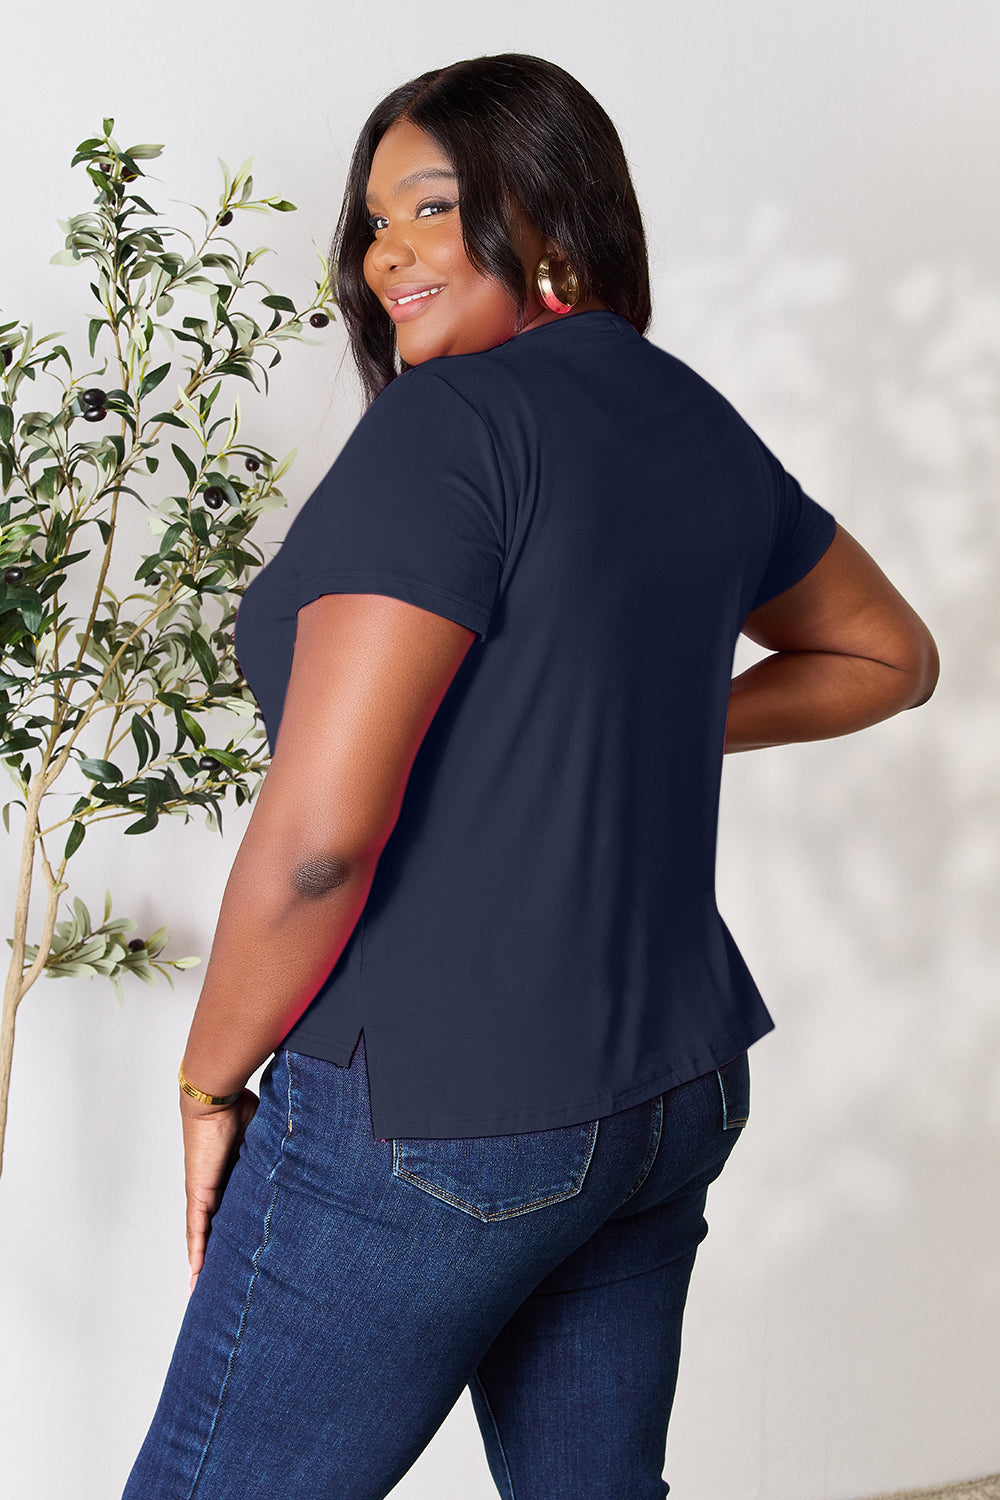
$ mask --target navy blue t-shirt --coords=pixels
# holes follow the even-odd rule
[[[279,551],[245,589],[234,634],[239,663],[261,709],[273,753],[292,660],[297,610],[324,593],[385,593],[461,623],[477,633],[416,754],[396,825],[383,849],[364,910],[335,966],[281,1046],[346,1066],[364,1029],[375,1136],[444,1138],[519,1133],[581,1123],[631,1107],[731,1060],[775,1024],[715,904],[715,848],[725,728],[736,641],[748,612],[802,579],[833,541],[835,518],[806,494],[725,398],[699,375],[610,310],[592,310],[530,329],[487,351],[434,358],[399,375],[369,405],[329,471],[292,521]]]

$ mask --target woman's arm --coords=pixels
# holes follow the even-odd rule
[[[742,633],[774,652],[732,680],[725,746],[726,753],[795,742],[828,738],[851,733],[926,702],[934,691],[939,675],[939,656],[931,632],[859,543],[839,525],[829,549],[805,578],[749,615]]]
[[[292,666],[275,750],[227,882],[206,974],[184,1056],[185,1075],[199,1089],[219,1096],[236,1091],[270,1054],[305,1009],[340,956],[366,902],[379,856],[397,820],[410,768],[429,725],[476,633],[464,626],[389,596],[362,594],[326,594],[299,610]]]
[[[257,1099],[243,1086],[308,1006],[345,947],[366,902],[379,857],[396,821],[413,761],[428,727],[476,633],[465,626],[386,595],[328,594],[298,611],[293,661],[274,753],[227,881],[208,964],[183,1059],[184,1076],[198,1090],[218,1097],[242,1091],[235,1106],[207,1106],[179,1093],[184,1127],[188,1251],[193,1274],[200,1270],[209,1224]]]

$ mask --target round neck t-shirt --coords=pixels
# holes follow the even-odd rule
[[[715,903],[715,852],[726,718],[736,642],[747,613],[805,577],[834,539],[834,515],[811,499],[725,398],[705,379],[610,310],[593,310],[535,327],[483,352],[433,358],[398,375],[369,405],[321,482],[296,514],[277,553],[246,587],[235,625],[236,652],[274,751],[292,659],[298,609],[326,592],[384,593],[449,618],[477,633],[419,748],[362,914],[324,983],[280,1045],[346,1067],[363,1030],[375,1136],[453,1138],[539,1131],[589,1121],[636,1105],[733,1059],[775,1025]]]

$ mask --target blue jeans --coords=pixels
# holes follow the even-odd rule
[[[381,1500],[410,1469],[468,1385],[493,1478],[503,1500],[661,1500],[670,1488],[661,1476],[677,1372],[683,1311],[696,1250],[708,1231],[703,1213],[708,1186],[721,1172],[749,1115],[748,1055],[641,1104],[598,1120],[540,1132],[453,1140],[373,1138],[363,1035],[348,1067],[281,1050],[262,1076],[260,1103],[213,1222],[203,1269],[188,1305],[158,1406],[122,1500]]]

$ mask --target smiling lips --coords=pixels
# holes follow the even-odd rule
[[[404,305],[415,300],[428,298],[436,294],[442,288],[438,287],[415,293],[393,299],[398,305]]]
[[[395,324],[420,316],[435,297],[443,288],[442,286],[427,287],[409,286],[401,286],[394,289],[395,295],[387,293],[390,303],[390,316]]]
[[[430,295],[442,289],[439,284],[417,284],[400,284],[388,291],[386,295],[392,303],[406,303],[413,298],[424,295]]]

